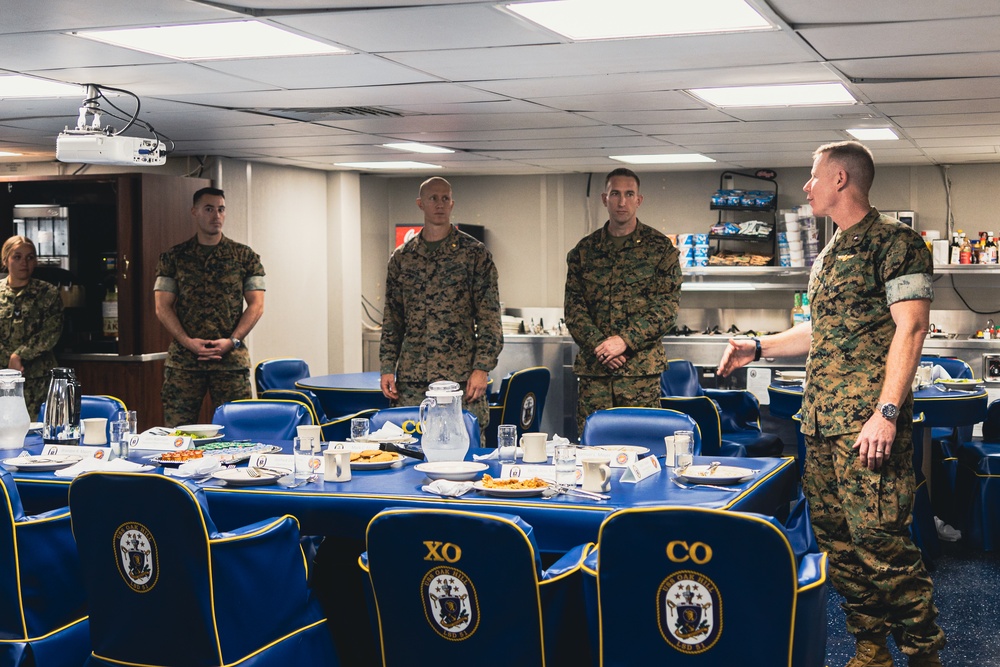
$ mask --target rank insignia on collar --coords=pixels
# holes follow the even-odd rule
[[[847,254],[843,255],[838,255],[837,257],[838,261],[846,261],[852,259],[857,255],[854,254]]]

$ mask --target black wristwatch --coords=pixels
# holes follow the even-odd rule
[[[889,403],[882,403],[880,402],[876,404],[876,408],[884,418],[890,421],[895,421],[899,412],[899,408],[895,404]]]
[[[754,362],[761,360],[762,351],[762,347],[760,339],[756,337],[751,338],[755,342],[755,347]]]
[[[239,339],[235,337],[231,337],[230,339],[233,344],[234,348],[234,350],[239,350],[242,346],[242,341]]]

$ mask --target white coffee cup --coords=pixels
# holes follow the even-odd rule
[[[603,493],[610,490],[610,467],[606,458],[585,458],[582,460],[583,472],[583,479],[582,486],[584,490],[599,493]]]
[[[547,433],[524,433],[520,439],[520,444],[523,453],[522,460],[525,463],[543,463],[547,461],[546,447]]]
[[[328,449],[324,454],[324,482],[345,482],[351,480],[351,474],[350,457],[351,451],[346,449]]]
[[[105,418],[87,418],[81,420],[83,432],[83,444],[87,445],[102,446],[108,444],[107,433],[107,424],[108,420]]]
[[[311,438],[315,447],[321,445],[322,441],[322,430],[321,426],[315,425],[298,425],[296,429],[298,437],[304,440]]]

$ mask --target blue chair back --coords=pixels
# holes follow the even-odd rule
[[[304,360],[296,358],[274,358],[262,360],[254,367],[254,378],[258,396],[264,391],[276,389],[295,389],[295,383],[299,380],[310,376],[308,364]]]
[[[90,640],[85,587],[73,535],[69,508],[65,507],[34,516],[24,514],[19,494],[10,472],[0,468],[0,491],[5,509],[0,510],[0,665],[76,667],[83,664],[90,652]]]
[[[225,403],[216,408],[213,418],[213,423],[224,426],[223,434],[227,440],[240,440],[244,439],[269,441],[282,440],[290,440],[296,436],[296,426],[313,424],[312,414],[308,406],[297,401],[285,400],[254,400],[250,399]]]
[[[391,509],[379,513],[367,527],[367,551],[360,561],[369,574],[384,665],[444,664],[507,667],[512,664],[532,666],[571,664],[556,639],[569,628],[558,631],[567,613],[567,596],[580,589],[579,567],[587,548],[577,547],[550,569],[557,577],[543,571],[532,528],[518,516],[458,510]],[[502,576],[498,576],[498,563],[502,563]]]
[[[698,396],[704,393],[699,380],[697,370],[693,363],[684,359],[671,359],[668,363],[668,368],[661,373],[661,396]]]
[[[319,605],[311,599],[307,584],[307,565],[299,541],[298,521],[288,515],[219,534],[209,514],[203,490],[193,483],[159,475],[95,472],[74,479],[69,494],[74,530],[89,594],[92,648],[97,664],[179,665],[205,667],[240,663],[250,658],[254,665],[337,664]],[[178,619],[183,619],[183,640],[153,641],[147,632],[139,632],[129,619],[139,619],[149,631],[178,627]]]
[[[126,404],[119,398],[108,395],[81,395],[80,418],[108,418],[107,435],[110,442],[110,424],[116,417],[120,410],[126,410]],[[38,421],[44,421],[46,405],[44,401],[40,407]]]
[[[312,391],[305,389],[272,389],[258,392],[257,399],[274,400],[288,400],[297,401],[308,406],[314,423],[319,424],[329,421],[323,409],[316,396]]]
[[[709,456],[722,454],[722,444],[721,421],[717,404],[706,396],[674,396],[660,398],[660,404],[661,408],[680,412],[688,415],[697,422],[701,438],[701,454]],[[727,456],[737,456],[739,453],[726,453]]]
[[[630,665],[790,665],[794,667],[823,667],[826,641],[826,555],[817,551],[803,500],[793,513],[794,525],[788,532],[773,518],[755,514],[691,507],[669,507],[620,510],[610,515],[601,525],[596,556],[589,557],[584,566],[588,593],[600,616],[592,616],[600,641],[601,664]],[[746,545],[753,545],[755,564],[751,575],[747,570]]]
[[[380,409],[370,417],[370,428],[372,432],[379,430],[385,423],[390,422],[400,426],[420,441],[421,434],[414,430],[419,423],[419,406],[402,406],[399,407]],[[467,410],[463,410],[463,417],[470,440],[470,449],[474,449],[479,447],[481,433],[478,418]]]
[[[970,365],[962,359],[950,357],[943,357],[931,355],[923,355],[920,362],[931,362],[942,367],[949,374],[952,379],[974,379],[974,374]]]
[[[541,428],[541,421],[551,377],[550,371],[544,367],[533,367],[512,372],[503,379],[498,393],[490,397],[489,413],[490,419],[487,427],[486,440],[487,447],[495,447],[497,442],[497,429],[500,424],[516,424],[518,436],[526,432],[535,432]]]
[[[989,404],[987,410],[986,417],[983,423],[982,436],[983,441],[989,443],[1000,443],[1000,400],[996,400]]]
[[[698,455],[702,454],[702,438],[698,424],[692,417],[677,411],[659,408],[623,407],[596,411],[588,416],[580,442],[582,446],[627,444],[648,447],[653,455],[664,455],[666,451],[664,437],[673,434],[678,430],[694,431],[694,453]]]
[[[351,436],[351,423],[353,418],[368,418],[370,421],[374,415],[378,411],[374,409],[370,409],[347,415],[325,422],[321,424],[323,436],[323,439],[328,442],[339,442],[348,441]]]

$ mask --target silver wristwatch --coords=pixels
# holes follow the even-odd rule
[[[234,350],[239,350],[242,346],[242,341],[235,337],[233,337],[230,339],[233,344],[234,348]]]
[[[876,410],[886,419],[890,421],[895,421],[899,412],[899,408],[895,404],[878,402],[876,405]]]

